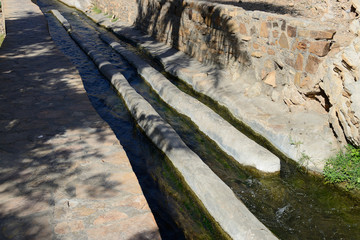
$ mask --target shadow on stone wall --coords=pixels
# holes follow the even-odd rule
[[[205,27],[202,32],[197,29],[194,21],[191,21],[193,11],[187,2],[181,0],[167,1],[169,0],[153,1],[138,0],[138,16],[135,22],[135,26],[159,41],[164,42],[177,50],[180,50],[204,63],[216,64],[220,69],[226,67],[230,61],[240,63],[241,68],[247,68],[251,66],[251,60],[249,54],[245,49],[244,44],[234,32],[233,28],[232,17],[222,17],[220,9],[205,4],[196,9],[200,14]],[[181,64],[185,69],[189,64],[186,62],[172,57],[177,64]],[[169,57],[177,53],[175,51],[170,50],[166,53],[160,55]],[[220,81],[221,77],[217,72],[213,75]],[[197,38],[201,38],[200,42],[203,42],[203,46],[197,43]],[[189,37],[193,41],[186,41]],[[200,32],[202,35],[195,35]],[[214,84],[217,86],[218,82]]]
[[[181,22],[181,16],[185,8],[183,5],[183,0],[167,1],[169,0],[153,1],[145,2],[149,4],[144,7],[144,0],[138,0],[138,16],[135,22],[135,26],[140,26],[141,29],[146,31],[152,35],[153,37],[158,38],[167,34],[167,29],[171,31],[169,38],[166,38],[166,42],[171,44],[172,47],[179,48],[179,33]],[[148,10],[144,13],[144,9]],[[159,26],[161,23],[161,27]]]

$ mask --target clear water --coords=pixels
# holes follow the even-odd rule
[[[195,127],[190,119],[177,113],[161,100],[143,80],[137,76],[136,71],[122,58],[103,43],[98,37],[98,32],[106,31],[93,23],[82,14],[53,0],[40,0],[40,6],[44,12],[54,8],[59,10],[70,23],[75,31],[88,40],[96,50],[105,55],[112,63],[116,65],[130,83],[144,98],[148,100],[160,115],[171,124],[189,147],[202,158],[207,165],[223,180],[261,221],[281,239],[360,239],[360,207],[358,202],[337,189],[323,183],[321,179],[305,174],[295,167],[283,161],[281,175],[274,177],[258,177],[240,166],[230,157],[225,154],[210,140]],[[217,239],[221,238],[214,225],[203,214],[179,180],[171,166],[162,153],[156,149],[137,127],[120,98],[88,58],[76,45],[55,19],[51,15],[47,15],[54,40],[79,70],[91,102],[102,118],[109,123],[126,151],[142,186],[145,195],[154,214],[164,239],[181,239],[185,238],[198,239]],[[179,88],[186,89],[181,82],[177,82]]]

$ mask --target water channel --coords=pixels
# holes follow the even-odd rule
[[[202,134],[189,118],[179,114],[160,99],[128,63],[101,41],[97,34],[108,31],[95,24],[83,14],[54,0],[38,0],[39,5],[46,16],[53,39],[58,46],[69,58],[77,68],[80,73],[90,100],[94,107],[102,118],[109,123],[127,154],[140,183],[152,211],[159,226],[163,239],[222,239],[221,234],[208,216],[201,211],[201,207],[192,199],[191,195],[165,157],[150,141],[137,126],[128,111],[122,100],[104,77],[100,74],[95,66],[70,37],[48,10],[55,9],[60,11],[72,26],[73,30],[86,39],[97,51],[102,53],[108,60],[118,67],[120,72],[125,76],[130,83],[176,131],[184,141],[236,194],[256,217],[261,221],[280,239],[360,239],[360,203],[332,186],[325,185],[320,178],[308,175],[291,164],[282,161],[282,171],[280,175],[275,177],[264,177],[258,176],[243,168],[217,147],[215,143]],[[172,78],[182,90],[186,90],[182,83]]]

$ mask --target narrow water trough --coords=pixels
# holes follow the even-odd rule
[[[156,111],[168,122],[174,127],[184,141],[235,193],[237,197],[243,201],[251,212],[255,214],[263,223],[281,239],[309,239],[313,238],[320,239],[352,239],[360,233],[358,224],[360,212],[358,203],[335,189],[323,185],[322,180],[306,175],[290,165],[285,172],[284,165],[282,161],[282,170],[279,176],[271,177],[257,177],[231,163],[231,159],[222,153],[204,137],[189,123],[188,130],[183,130],[185,122],[176,115],[172,116],[172,109],[168,110],[155,104],[160,101],[152,92],[152,88],[143,83],[141,79],[132,77],[129,73],[130,71],[121,71],[132,86],[153,105]],[[107,31],[97,27],[81,14],[69,9],[66,17],[73,26],[75,16],[80,19],[87,27],[91,26],[102,34]],[[199,235],[192,235],[192,237],[186,233],[187,238],[200,239]],[[178,224],[189,220],[183,218],[174,221]],[[76,22],[75,31],[83,30]],[[184,233],[193,226],[185,226]],[[213,235],[213,239],[222,239],[222,237]],[[87,41],[92,41],[88,36]],[[82,38],[84,32],[80,32]],[[110,63],[117,65],[115,61]],[[176,239],[169,237],[168,239]]]

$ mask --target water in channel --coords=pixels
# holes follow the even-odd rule
[[[321,179],[307,175],[292,166],[287,167],[288,170],[275,177],[260,177],[252,174],[234,162],[232,158],[223,153],[217,146],[196,128],[190,119],[177,113],[166,104],[162,102],[147,84],[137,75],[135,70],[98,38],[97,31],[106,31],[93,23],[82,14],[53,0],[37,0],[44,13],[52,9],[58,9],[70,23],[74,31],[81,35],[109,60],[117,66],[130,83],[156,110],[166,121],[170,123],[188,146],[225,182],[257,217],[280,239],[360,239],[360,204],[336,189],[324,184]],[[221,237],[207,216],[202,213],[197,204],[188,195],[187,190],[182,184],[166,158],[139,129],[116,92],[86,56],[76,45],[61,26],[50,14],[46,14],[53,38],[60,48],[71,60],[78,69],[82,77],[85,88],[93,105],[103,119],[109,123],[126,151],[158,224],[164,239],[182,239],[186,238],[199,239],[217,239]]]

